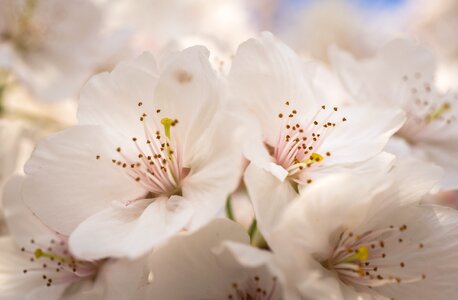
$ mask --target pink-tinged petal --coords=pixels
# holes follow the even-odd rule
[[[79,225],[70,237],[70,249],[75,256],[90,260],[99,259],[107,257],[121,257],[138,258],[154,248],[162,244],[185,228],[191,217],[193,212],[188,199],[178,196],[171,196],[170,198],[160,197],[150,204],[150,200],[140,200],[128,206],[121,206],[108,208],[92,216]]]
[[[127,201],[137,199],[147,194],[145,190],[132,178],[128,176],[124,169],[112,163],[112,159],[116,152],[104,130],[96,126],[77,126],[55,135],[39,143],[31,158],[25,167],[26,177],[23,188],[23,200],[43,222],[58,232],[68,235],[78,224],[93,214],[108,207],[112,201]]]
[[[254,208],[257,224],[260,230],[268,242],[269,242],[272,230],[275,228],[283,212],[291,201],[298,195],[289,181],[280,182],[280,181],[270,173],[250,164],[246,170],[244,178],[247,189]]]

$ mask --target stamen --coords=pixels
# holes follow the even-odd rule
[[[281,165],[284,169],[288,171],[288,177],[294,182],[298,184],[305,184],[313,182],[305,173],[309,169],[315,167],[325,159],[323,153],[329,157],[331,153],[321,148],[330,131],[339,124],[346,121],[346,118],[342,118],[342,122],[338,119],[333,119],[339,108],[333,106],[330,110],[326,110],[326,106],[322,105],[315,113],[305,120],[299,114],[299,110],[292,107],[290,101],[286,101],[286,112],[279,112],[278,116],[282,121],[277,143],[268,146],[273,149],[272,155],[278,165]],[[288,115],[288,119],[283,117]]]
[[[376,287],[396,283],[408,283],[417,281],[423,278],[422,274],[409,274],[408,266],[401,258],[396,252],[400,251],[404,252],[401,247],[400,241],[402,241],[402,247],[408,247],[409,251],[405,252],[419,251],[419,243],[407,243],[407,239],[400,238],[409,228],[404,224],[398,227],[392,225],[386,228],[366,231],[362,234],[356,234],[344,231],[340,233],[337,244],[334,248],[330,258],[321,262],[322,266],[327,269],[335,271],[343,282],[356,286]],[[410,272],[416,272],[415,269]]]
[[[450,103],[444,103],[441,105],[435,110],[426,116],[426,120],[427,122],[431,122],[435,120],[440,118],[443,114],[451,109],[451,107]]]

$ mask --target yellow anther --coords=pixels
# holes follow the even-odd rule
[[[319,162],[323,160],[323,156],[317,153],[312,153],[311,158],[312,161]]]
[[[175,123],[175,121],[169,118],[163,118],[162,120],[161,118],[161,123],[164,127],[164,130],[166,137],[170,139],[171,138],[170,129]]]
[[[441,105],[435,110],[426,116],[426,120],[429,122],[431,122],[441,117],[443,114],[451,109],[451,104],[446,102]]]
[[[369,256],[369,251],[367,247],[365,246],[360,246],[355,252],[354,254],[346,258],[342,261],[339,263],[346,263],[358,261],[363,262],[367,260]]]
[[[320,162],[324,159],[322,155],[319,154],[314,152],[306,159],[302,161],[302,163],[309,164],[316,162]]]

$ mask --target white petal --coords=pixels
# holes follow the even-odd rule
[[[396,157],[393,155],[386,152],[382,152],[377,155],[365,161],[353,163],[327,166],[324,166],[316,171],[312,170],[307,176],[315,182],[336,174],[349,173],[356,175],[364,176],[367,175],[371,176],[376,173],[385,174],[389,172],[393,167],[395,163]],[[308,188],[308,185],[302,185],[298,187],[300,193]]]
[[[200,138],[205,138],[205,132],[211,125],[215,117],[215,113],[221,102],[222,96],[221,83],[218,79],[208,59],[209,53],[206,48],[200,46],[196,46],[184,50],[175,55],[172,55],[161,69],[160,78],[154,93],[155,106],[162,111],[156,116],[159,118],[167,118],[176,119],[180,122],[172,128],[172,135],[177,134],[178,138],[186,153],[196,140]]]
[[[325,159],[324,164],[329,165],[362,161],[373,157],[383,149],[391,136],[402,126],[405,120],[405,115],[401,110],[397,109],[384,108],[368,105],[353,105],[353,106],[342,108],[341,112],[347,119],[347,121],[337,125],[329,134],[324,141],[320,149],[323,153],[330,151],[331,155],[330,159]]]
[[[421,143],[414,148],[422,151],[423,157],[420,158],[436,164],[443,168],[444,172],[441,182],[441,187],[446,190],[457,189],[458,187],[458,163],[456,158],[456,154],[458,150],[458,138],[453,138],[449,139],[445,139],[441,142],[437,141],[429,143]]]
[[[152,284],[147,287],[149,299],[199,299],[203,298],[218,299],[222,296],[227,296],[226,289],[231,286],[231,279],[234,275],[234,270],[230,269],[226,270],[218,264],[214,254],[211,249],[218,245],[225,240],[230,240],[247,244],[249,241],[248,236],[240,225],[234,222],[223,219],[217,219],[193,234],[174,238],[168,244],[154,252],[151,256],[150,264],[154,277]],[[236,274],[240,275],[240,269],[238,269]]]
[[[117,134],[122,138],[129,140],[133,137],[144,136],[144,131],[143,124],[139,119],[143,113],[151,114],[156,110],[154,105],[153,96],[154,90],[158,79],[157,68],[153,57],[150,53],[145,53],[133,61],[122,62],[110,73],[103,73],[92,77],[82,90],[79,104],[78,115],[79,123],[85,125],[100,125],[106,127]]]
[[[331,52],[333,64],[349,92],[359,101],[364,102],[370,101],[375,103],[386,104],[396,107],[401,107],[409,100],[403,84],[403,76],[412,77],[417,73],[430,80],[434,73],[435,65],[435,61],[433,56],[429,50],[413,41],[407,40],[396,40],[389,43],[380,49],[376,58],[360,62],[356,62],[350,55],[336,51]]]
[[[229,194],[235,190],[240,181],[242,165],[242,159],[240,149],[237,149],[238,144],[231,135],[231,130],[233,129],[232,118],[223,113],[217,113],[209,128],[204,132],[205,136],[194,141],[192,148],[188,148],[187,166],[190,167],[190,172],[181,184],[183,196],[190,200],[190,205],[194,206],[194,214],[192,218],[191,223],[187,229],[193,230],[206,223],[218,213],[222,211]]]
[[[240,45],[238,49],[232,65],[229,79],[230,87],[236,98],[247,106],[257,117],[261,125],[264,135],[272,145],[281,125],[281,121],[278,117],[279,113],[287,114],[285,102],[290,101],[293,108],[298,110],[299,114],[305,109],[313,109],[315,105],[311,89],[309,76],[305,71],[302,62],[290,48],[274,38],[271,34],[266,33],[259,39],[251,39]]]
[[[424,196],[433,190],[438,184],[444,173],[442,169],[436,165],[429,163],[413,159],[405,159],[407,160],[398,161],[393,170],[394,176],[396,183],[396,190],[399,199],[402,199],[402,203],[405,204],[412,202],[418,202]]]
[[[367,174],[363,176],[343,173],[331,176],[311,185],[301,193],[301,197],[290,204],[282,215],[277,227],[272,234],[273,238],[272,246],[276,249],[281,247],[286,241],[299,240],[308,252],[324,255],[332,248],[329,237],[342,226],[354,227],[364,221],[371,204],[371,198],[388,188],[390,181],[386,174]]]
[[[3,198],[3,210],[10,234],[19,245],[28,245],[31,239],[38,240],[45,239],[47,243],[52,236],[52,231],[41,222],[38,219],[25,204],[22,199],[21,194],[22,187],[24,180],[24,176],[14,176],[10,178],[5,187]]]
[[[42,221],[60,233],[68,235],[80,222],[110,205],[112,200],[125,201],[136,199],[146,194],[146,191],[120,168],[111,162],[116,152],[105,132],[100,127],[92,126],[77,126],[55,135],[39,144],[25,168],[26,176],[23,192],[24,201]],[[100,159],[96,159],[96,155],[100,155]]]
[[[458,292],[458,287],[456,284],[458,273],[458,265],[456,262],[458,258],[458,213],[453,209],[441,207],[421,206],[417,208],[408,208],[404,210],[405,219],[411,220],[412,224],[406,233],[410,235],[405,237],[412,243],[417,243],[415,249],[400,249],[397,258],[402,260],[405,264],[405,271],[412,273],[420,277],[425,274],[425,279],[410,283],[388,285],[377,289],[380,293],[388,298],[394,298],[410,300],[417,299],[453,299]],[[424,244],[423,249],[417,246],[420,243]]]
[[[251,164],[250,164],[246,170],[244,178],[250,198],[253,204],[258,227],[268,242],[269,240],[272,229],[276,226],[281,215],[288,205],[297,195],[290,183],[287,181],[281,182],[271,174]]]
[[[113,260],[113,259],[106,262],[99,271],[95,284],[100,286],[100,290],[104,293],[98,295],[96,299],[103,299],[108,300],[112,299],[121,300],[130,300],[137,291],[142,286],[142,282],[141,280],[147,276],[146,263],[146,258],[141,258],[133,261],[125,259]]]
[[[253,164],[271,173],[281,181],[282,181],[287,177],[288,173],[284,168],[272,162],[272,158],[268,152],[264,142],[263,132],[259,124],[255,119],[257,117],[253,114],[242,110],[238,112],[244,120],[242,122],[243,124],[240,129],[238,140],[242,147],[242,152],[247,159]]]
[[[223,255],[224,252],[227,251],[231,254],[231,258],[236,260],[240,264],[246,267],[259,267],[259,266],[271,264],[273,259],[273,253],[269,251],[253,247],[247,244],[230,241],[225,241],[220,245],[212,250],[216,255]],[[227,265],[232,265],[233,263],[232,261]]]
[[[122,257],[137,258],[149,251],[154,247],[162,244],[185,227],[190,219],[192,212],[187,199],[177,196],[173,196],[168,199],[162,197],[149,204],[149,200],[133,204],[128,207],[116,207],[108,208],[92,216],[80,224],[71,235],[69,242],[71,251],[76,256],[89,260],[110,257]]]

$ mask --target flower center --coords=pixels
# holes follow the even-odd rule
[[[327,269],[337,272],[338,276],[345,283],[357,287],[376,287],[396,283],[396,284],[414,282],[426,278],[425,274],[415,274],[416,272],[408,269],[407,262],[401,258],[404,253],[411,254],[415,251],[421,251],[424,247],[423,243],[415,244],[403,237],[407,230],[407,226],[403,225],[397,228],[393,226],[386,228],[368,231],[360,235],[345,231],[340,234],[337,245],[334,248],[331,257],[321,263]]]
[[[456,122],[456,117],[452,110],[453,105],[458,99],[457,95],[450,94],[442,95],[434,89],[430,79],[424,77],[419,71],[411,75],[405,75],[401,78],[406,95],[405,109],[407,116],[407,121],[396,135],[400,136],[413,145],[420,137],[421,133],[427,130],[438,131],[443,130],[444,127]]]
[[[162,130],[152,130],[146,121],[147,119],[147,113],[142,113],[139,119],[142,124],[144,135],[142,138],[132,137],[130,142],[134,145],[125,152],[120,146],[115,149],[120,157],[112,159],[112,163],[117,166],[124,169],[130,177],[148,191],[147,198],[153,198],[159,196],[168,196],[181,193],[180,183],[189,173],[190,169],[183,166],[181,150],[177,140],[173,138],[172,129],[178,124],[179,120],[166,117],[161,119],[160,124],[154,127],[158,128],[162,126]],[[132,200],[125,204],[128,205],[138,200]],[[141,107],[143,105],[140,101],[137,106]],[[98,154],[95,159],[99,160],[101,158]],[[156,113],[160,114],[160,109],[156,109]]]
[[[231,286],[231,292],[227,295],[227,299],[234,300],[273,300],[276,289],[277,277],[272,277],[270,282],[261,283],[261,278],[258,276],[253,276],[246,280],[241,284],[234,282]],[[265,285],[270,285],[270,288],[266,289]]]
[[[330,157],[331,153],[322,147],[325,140],[333,128],[346,121],[345,117],[336,120],[336,113],[339,109],[335,106],[329,111],[324,104],[311,118],[302,117],[298,115],[296,109],[290,109],[290,103],[286,100],[285,105],[289,113],[280,112],[277,117],[283,120],[276,145],[268,145],[272,150],[272,155],[276,163],[284,168],[288,173],[289,178],[294,182],[298,184],[309,184],[313,181],[307,174],[306,169],[319,168],[325,157]]]
[[[47,243],[39,243],[32,239],[29,246],[20,248],[22,252],[30,256],[30,267],[23,269],[23,273],[27,275],[37,275],[41,276],[45,285],[49,287],[53,284],[71,283],[95,276],[102,261],[84,261],[74,258],[69,251],[66,237],[57,236],[56,239],[52,239]]]

